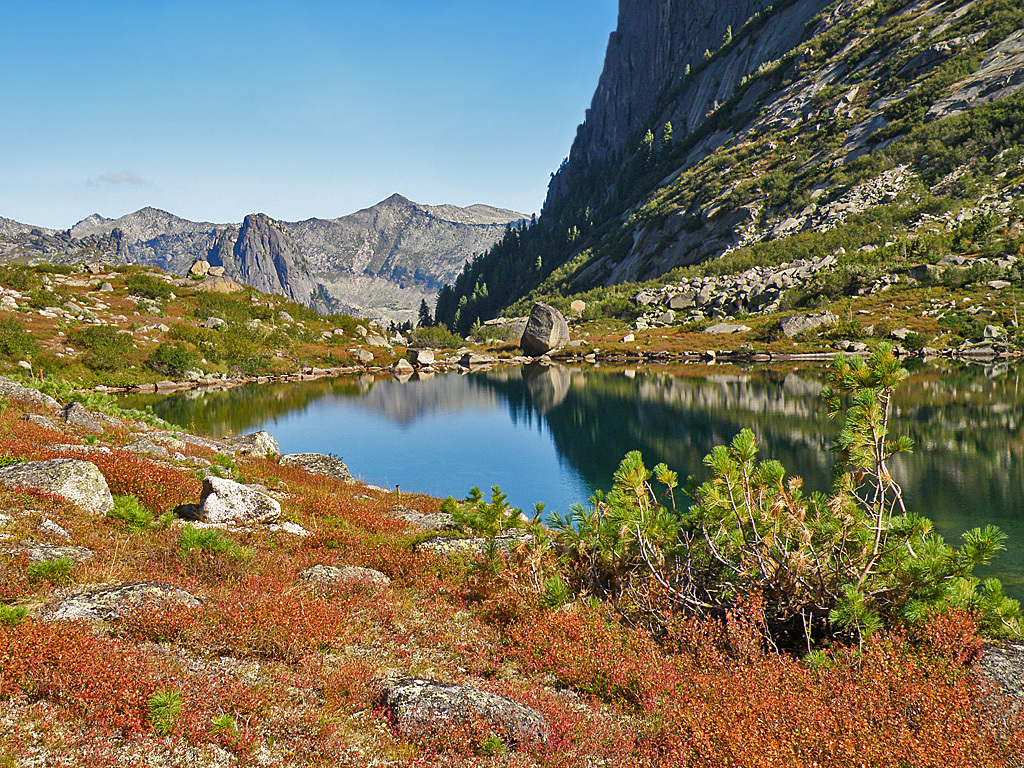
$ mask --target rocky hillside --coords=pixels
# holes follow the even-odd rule
[[[396,195],[375,206],[338,219],[312,219],[292,223],[278,222],[263,214],[248,215],[241,225],[189,221],[150,207],[114,220],[94,214],[64,232],[36,228],[6,219],[0,220],[0,255],[6,260],[32,258],[90,260],[117,265],[138,264],[159,267],[169,272],[185,274],[197,258],[224,268],[227,276],[261,290],[281,294],[320,311],[346,312],[384,320],[415,320],[421,300],[432,304],[439,286],[456,278],[466,261],[487,249],[504,234],[506,225],[523,219],[522,214],[482,205],[461,208],[454,206],[422,206]]]
[[[1020,117],[1024,109],[1024,11],[1008,0],[981,0],[964,4],[801,0],[795,2],[718,4],[623,1],[600,84],[568,159],[554,176],[540,220],[509,235],[439,297],[439,316],[450,323],[458,310],[460,325],[492,316],[531,291],[550,296],[658,278],[680,267],[707,263],[734,253],[741,268],[841,253],[834,272],[862,272],[871,266],[893,269],[880,252],[869,266],[858,252],[895,246],[921,265],[961,252],[968,257],[990,242],[989,233],[1013,240],[1024,143]],[[968,220],[985,223],[979,243],[958,238]]]

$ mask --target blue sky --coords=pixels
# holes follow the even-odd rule
[[[0,216],[63,229],[94,212],[114,218],[149,204],[194,220],[239,221],[246,213],[262,211],[282,220],[345,215],[397,192],[422,203],[490,204],[529,213],[540,209],[550,174],[566,154],[597,84],[608,36],[615,27],[617,0],[519,0],[503,3],[460,0],[359,2],[303,0],[299,2],[156,0],[106,1],[0,0]]]

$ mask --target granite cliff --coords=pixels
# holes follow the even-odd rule
[[[553,176],[541,217],[499,243],[439,295],[438,317],[460,326],[522,308],[525,297],[550,299],[660,278],[670,272],[742,251],[745,267],[787,261],[782,252],[806,255],[814,232],[849,254],[908,241],[904,256],[923,242],[916,234],[924,224],[939,241],[952,240],[965,220],[991,216],[995,230],[1013,226],[1024,142],[1024,9],[1009,0],[904,3],[897,0],[793,0],[726,3],[621,0],[618,27],[609,42],[604,70],[569,155]],[[885,222],[855,234],[849,229],[867,215]],[[863,268],[851,255],[840,254],[839,271]],[[925,261],[938,261],[951,251],[933,243]],[[824,245],[815,241],[813,256],[825,255]]]

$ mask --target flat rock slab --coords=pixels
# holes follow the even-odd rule
[[[228,479],[209,476],[203,480],[203,487],[198,517],[203,522],[213,524],[239,525],[276,523],[281,515],[281,505],[277,500],[254,488]]]
[[[0,377],[0,396],[7,397],[16,400],[34,403],[55,411],[61,410],[60,404],[53,398],[35,389],[28,387],[8,378]]]
[[[499,695],[468,686],[455,685],[414,678],[404,678],[388,682],[377,702],[386,710],[394,728],[404,738],[418,741],[444,737],[456,728],[476,729],[482,726],[501,739],[508,748],[514,749],[525,745],[543,743],[548,739],[549,729],[544,717],[535,710]]]
[[[280,455],[280,448],[275,438],[266,431],[260,431],[255,433],[225,437],[224,441],[234,447],[237,453],[263,458],[268,457],[275,457]]]
[[[355,479],[341,459],[332,456],[315,453],[301,453],[282,456],[279,463],[284,466],[299,467],[311,473],[322,475],[348,483],[355,483]]]
[[[63,458],[44,461],[26,462],[0,468],[0,484],[44,491],[60,497],[91,513],[104,514],[113,507],[113,499],[107,482],[96,465],[84,460]]]
[[[149,603],[176,605],[193,608],[200,606],[200,601],[184,590],[162,582],[134,582],[126,584],[88,588],[61,599],[44,613],[44,618],[53,621],[67,620],[112,621],[122,618],[126,614]]]
[[[501,553],[508,554],[521,544],[528,544],[534,541],[533,535],[523,531],[508,531],[500,535],[490,538],[485,537],[475,538],[439,538],[426,541],[419,545],[419,549],[430,552],[436,552],[450,555],[459,554],[484,555],[491,546],[495,547]]]
[[[741,324],[719,323],[705,329],[705,333],[716,335],[722,335],[740,333],[750,331],[750,327]]]
[[[390,511],[390,514],[412,526],[427,531],[456,531],[458,527],[452,515],[445,513],[424,513],[413,510],[398,509]]]
[[[301,570],[299,576],[302,581],[314,586],[327,587],[342,584],[362,583],[374,588],[384,588],[390,586],[391,582],[390,578],[382,572],[373,569],[349,565],[335,566],[319,564]]]
[[[984,648],[977,665],[976,670],[989,680],[997,684],[1003,694],[1013,699],[1018,707],[1024,706],[1024,645],[1017,643],[1008,643],[1001,646],[988,646]]]
[[[95,552],[87,548],[75,546],[63,546],[29,542],[23,544],[18,548],[14,550],[14,554],[27,554],[30,562],[43,562],[66,558],[76,562],[82,562],[93,557]]]

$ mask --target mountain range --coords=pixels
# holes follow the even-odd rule
[[[397,194],[371,207],[340,218],[282,222],[261,213],[248,215],[240,224],[194,222],[148,207],[113,220],[94,214],[63,231],[40,228],[0,218],[0,258],[43,258],[47,260],[79,260],[89,258],[118,264],[135,263],[154,266],[182,275],[199,259],[224,268],[228,276],[266,292],[279,293],[321,311],[343,312],[389,321],[415,320],[422,300],[432,306],[439,287],[454,280],[470,257],[485,251],[503,236],[507,226],[525,219],[521,213],[489,206],[419,205]]]

